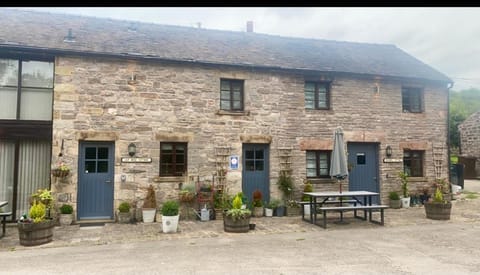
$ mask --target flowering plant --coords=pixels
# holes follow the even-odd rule
[[[56,170],[65,171],[69,171],[70,169],[68,165],[67,165],[63,162],[58,162],[56,166],[52,169]]]
[[[58,162],[57,165],[52,168],[52,175],[56,177],[63,177],[61,178],[68,176],[70,169],[68,165],[67,165],[63,162]]]

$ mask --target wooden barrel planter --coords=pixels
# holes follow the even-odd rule
[[[224,226],[224,231],[226,232],[239,233],[244,233],[249,231],[250,229],[250,225],[249,227],[250,221],[250,217],[243,219],[234,220],[229,216],[227,216],[224,212],[223,216]]]
[[[21,245],[26,246],[32,246],[39,245],[51,242],[53,238],[53,231],[55,223],[53,219],[51,219],[38,223],[29,223],[19,222],[17,223],[18,227],[19,239]]]
[[[450,218],[451,211],[452,205],[451,203],[434,203],[428,202],[424,204],[426,216],[427,218],[435,220],[449,220]]]

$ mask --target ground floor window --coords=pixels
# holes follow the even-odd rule
[[[50,187],[50,172],[51,144],[49,141],[29,140],[0,140],[0,200],[4,201],[8,201],[8,205],[2,211],[13,211],[12,221],[29,211],[29,201],[30,195],[38,190]]]
[[[187,166],[187,143],[169,142],[161,142],[160,147],[160,176],[182,176],[186,172]]]
[[[423,177],[423,158],[424,152],[422,151],[408,150],[404,150],[403,162],[404,164],[404,172],[411,177]]]
[[[307,151],[306,156],[307,178],[327,178],[331,176],[329,176],[330,166],[330,159],[331,151],[326,151],[316,150],[314,151]]]

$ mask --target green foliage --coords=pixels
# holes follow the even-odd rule
[[[174,216],[178,215],[179,211],[179,206],[178,202],[173,200],[168,200],[170,201],[166,201],[162,206],[161,213],[165,216]]]
[[[450,140],[451,146],[455,147],[459,147],[460,141],[458,126],[460,124],[467,118],[472,114],[480,110],[480,90],[476,89],[469,89],[467,90],[463,90],[458,92],[450,91],[450,100],[449,104],[450,109],[449,114],[449,128]]]
[[[46,212],[46,205],[39,201],[34,201],[34,202],[29,211],[29,215],[32,220],[33,218],[33,222],[35,223],[38,223],[43,221],[45,220]]]
[[[239,209],[234,208],[227,210],[226,215],[230,217],[235,221],[235,220],[244,219],[250,217],[251,213],[252,212],[248,209]]]
[[[434,195],[433,200],[433,202],[438,203],[442,203],[446,202],[444,200],[443,194],[440,188],[437,188]]]
[[[67,204],[63,204],[59,209],[61,214],[72,214],[73,212],[73,207],[71,205]]]
[[[183,186],[182,187],[179,192],[179,197],[180,201],[185,202],[190,202],[194,200],[196,194],[195,190],[195,186],[192,184],[187,184]]]
[[[274,209],[280,206],[284,206],[284,204],[281,199],[273,198],[275,199],[271,199],[271,200],[267,205],[266,207],[272,209]]]
[[[119,206],[118,208],[119,212],[124,213],[128,213],[130,210],[130,204],[127,202],[122,202]]]
[[[236,195],[232,202],[232,209],[241,209],[243,203],[242,202],[242,193],[241,195],[240,193]]]
[[[401,181],[401,185],[403,196],[404,198],[408,197],[408,178],[409,178],[408,174],[403,171],[400,171],[398,175]]]
[[[258,189],[256,189],[253,193],[252,198],[253,196],[253,207],[261,207],[263,206],[262,199],[262,192]]]
[[[302,191],[307,192],[313,192],[313,186],[311,182],[309,181],[307,181],[304,186],[304,190]],[[309,196],[305,195],[302,196],[302,201],[309,201]]]
[[[399,194],[397,192],[393,191],[389,193],[389,199],[392,200],[400,200]]]
[[[155,191],[152,185],[149,185],[147,192],[147,194],[143,204],[143,208],[155,208],[155,210],[157,206],[156,201]]]
[[[279,189],[282,193],[285,200],[289,198],[292,195],[294,187],[292,178],[289,174],[285,172],[281,172],[277,181],[277,185]]]
[[[214,195],[214,207],[217,209],[226,209],[231,208],[231,204],[230,202],[232,198],[227,194],[224,192],[216,192]]]
[[[38,201],[43,203],[47,209],[51,209],[53,206],[54,200],[52,195],[51,190],[45,189],[39,189],[34,193],[32,194],[30,200],[30,204],[33,205],[35,201]]]
[[[226,211],[226,215],[231,217],[233,220],[244,219],[250,217],[251,213],[252,212],[248,209],[242,209],[243,202],[242,201],[243,193],[239,192],[234,198],[232,202],[232,208]]]

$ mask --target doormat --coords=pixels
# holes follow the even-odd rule
[[[82,227],[91,227],[95,226],[97,227],[106,225],[105,224],[105,222],[93,222],[89,223],[79,223],[79,226]]]

